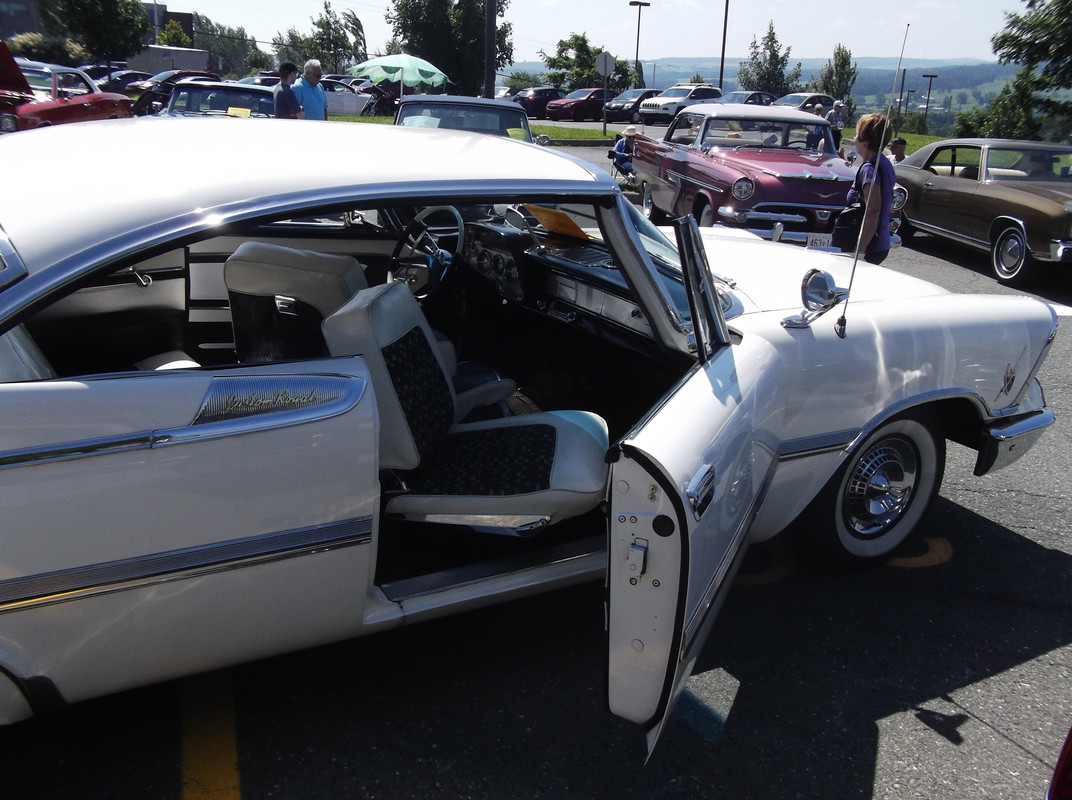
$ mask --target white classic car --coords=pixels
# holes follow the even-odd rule
[[[680,220],[669,234],[652,226],[604,172],[534,145],[462,132],[315,122],[279,122],[180,118],[91,123],[0,140],[6,188],[0,203],[0,722],[16,722],[46,708],[165,679],[373,632],[588,580],[607,582],[609,708],[644,727],[652,747],[747,545],[794,526],[828,552],[865,561],[889,554],[911,532],[939,488],[947,438],[978,450],[977,474],[993,471],[1023,454],[1052,419],[1035,376],[1058,325],[1050,306],[1022,297],[959,295],[890,271],[826,253],[804,252]],[[148,147],[198,152],[198,165],[148,182],[139,171],[73,170],[54,153],[89,150],[107,165]],[[70,198],[93,198],[73,214],[52,214],[57,188]],[[311,157],[309,149],[352,154],[348,160]]]

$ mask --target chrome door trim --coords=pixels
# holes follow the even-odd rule
[[[153,585],[187,579],[292,558],[370,543],[372,539],[372,516],[365,516],[336,522],[156,553],[0,581],[0,614]]]

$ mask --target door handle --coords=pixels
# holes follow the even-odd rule
[[[687,486],[686,495],[696,520],[699,520],[713,499],[716,479],[716,471],[713,464],[704,464],[694,475]]]

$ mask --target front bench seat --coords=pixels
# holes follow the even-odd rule
[[[588,512],[603,499],[608,470],[604,457],[609,445],[606,422],[597,415],[579,410],[522,415],[472,423],[460,423],[453,388],[433,334],[410,291],[403,284],[395,283],[363,290],[323,322],[331,354],[363,354],[368,365],[380,415],[380,468],[394,470],[402,482],[402,491],[389,497],[384,510],[390,516],[422,521],[469,525],[499,533],[530,535],[545,525]]]
[[[239,246],[224,265],[224,279],[230,304],[237,359],[242,363],[249,363],[326,357],[330,354],[321,326],[325,319],[359,291],[369,287],[362,265],[353,257],[296,249],[266,242],[248,241]],[[444,336],[437,336],[436,345],[452,379],[463,416],[478,407],[499,404],[517,391],[516,382],[483,365],[472,362],[458,363],[453,344]]]
[[[362,266],[356,259],[345,255],[326,254],[257,241],[246,241],[224,263],[224,280],[229,298],[237,359],[241,363],[316,358],[328,355],[320,327],[323,320],[357,292],[369,287]]]

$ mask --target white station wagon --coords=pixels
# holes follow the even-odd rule
[[[869,561],[889,554],[909,535],[940,487],[947,438],[977,449],[980,475],[1020,457],[1053,419],[1035,376],[1057,328],[1053,309],[1030,298],[952,294],[918,280],[831,253],[805,252],[680,220],[673,230],[653,227],[605,173],[532,144],[461,132],[322,122],[171,118],[87,123],[0,139],[6,187],[0,202],[0,719],[11,724],[43,709],[165,679],[374,632],[584,581],[606,582],[609,709],[642,726],[652,747],[748,544],[793,528],[832,556]],[[198,153],[195,164],[146,180],[143,172],[72,169],[56,152],[93,152],[104,165],[148,149]],[[54,214],[56,191],[81,200],[76,213]]]

